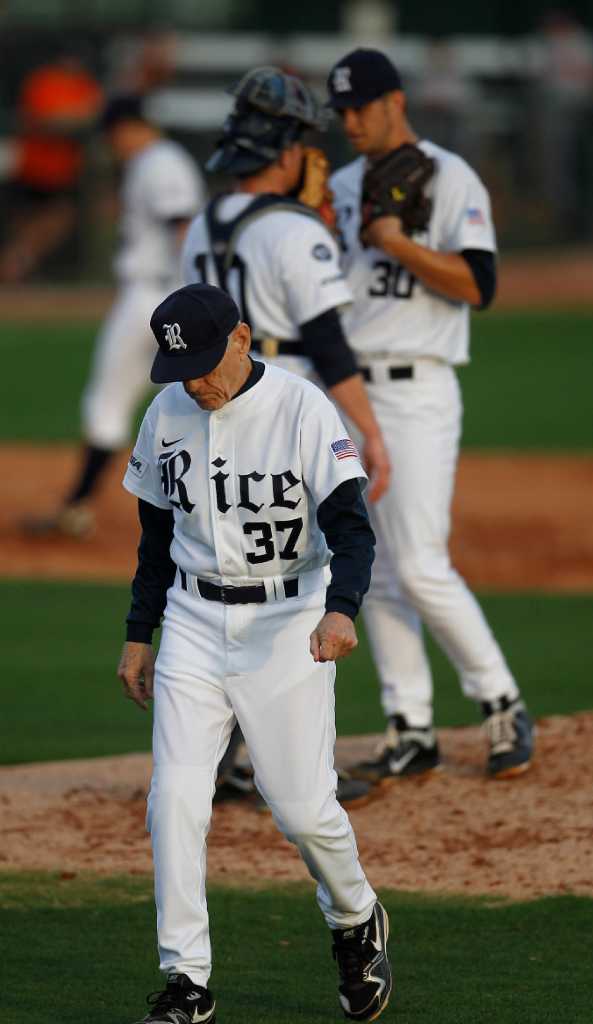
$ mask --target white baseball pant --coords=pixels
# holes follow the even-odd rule
[[[125,446],[129,441],[132,418],[140,400],[147,390],[151,366],[157,346],[149,325],[152,313],[168,292],[167,285],[151,282],[131,282],[121,287],[113,305],[99,332],[94,352],[90,376],[82,397],[82,424],[85,440],[96,447],[115,450]]]
[[[169,591],[155,678],[153,754],[154,763],[147,818],[153,849],[160,969],[187,974],[197,984],[206,985],[210,974],[211,956],[205,888],[206,846],[217,767],[236,719],[240,723],[254,769],[256,785],[270,806],[277,826],[297,847],[317,885],[317,901],[329,927],[350,928],[368,919],[376,898],[360,866],[354,835],[346,814],[337,801],[333,753],[335,738],[334,705],[334,663],[315,664],[309,652],[309,636],[323,614],[325,589],[278,602],[229,606],[205,600],[174,585]]]
[[[448,550],[450,511],[461,431],[462,403],[456,372],[448,364],[432,359],[415,360],[413,379],[389,380],[388,368],[394,361],[374,360],[368,363],[377,382],[368,384],[369,394],[392,460],[392,482],[386,495],[368,510],[377,541],[371,586],[363,607],[365,623],[381,684],[382,705],[386,715],[401,714],[412,724],[421,727],[432,723],[433,682],[422,636],[423,621],[456,668],[464,694],[477,701],[491,701],[505,694],[512,698],[519,694],[516,682],[474,596],[451,564]]]

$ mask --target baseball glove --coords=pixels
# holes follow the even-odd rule
[[[374,220],[383,216],[394,216],[400,219],[403,231],[409,235],[416,231],[422,231],[428,226],[432,207],[431,200],[424,195],[423,189],[434,173],[435,162],[418,147],[407,142],[371,165],[363,176],[362,197],[361,232]]]
[[[300,188],[297,198],[303,203],[317,211],[319,215],[332,232],[336,230],[336,214],[333,204],[333,195],[328,183],[330,168],[329,162],[322,150],[316,147],[305,147],[302,177]]]

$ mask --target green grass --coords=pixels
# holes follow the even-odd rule
[[[460,371],[466,406],[464,444],[475,447],[590,450],[593,446],[593,415],[590,396],[591,339],[593,335],[593,312],[551,313],[491,313],[473,316],[472,363]],[[4,325],[0,334],[0,350],[5,378],[11,380],[0,411],[0,437],[8,440],[46,441],[75,440],[78,436],[80,392],[84,384],[96,330],[96,324],[51,324],[44,326]]]
[[[115,674],[124,635],[124,624],[129,602],[129,587],[86,584],[29,583],[24,581],[3,581],[0,585],[0,594],[6,638],[10,651],[2,688],[3,711],[0,717],[0,759],[5,762],[98,756],[147,749],[150,744],[150,717],[121,696],[121,685]]]
[[[591,343],[593,336],[593,312],[584,313],[525,313],[476,315],[473,319],[472,362],[459,373],[465,401],[464,442],[465,447],[540,449],[560,450],[565,449],[591,450],[593,446],[593,406],[590,387]]]
[[[0,337],[0,351],[4,365],[4,380],[10,380],[10,388],[6,390],[0,412],[0,437],[9,440],[51,442],[59,440],[72,440],[78,437],[80,393],[87,375],[95,330],[95,324],[50,324],[44,325],[3,325]]]
[[[35,441],[41,443],[78,440],[80,433],[80,398],[89,370],[98,324],[58,324],[50,322],[47,326],[3,325],[0,334],[0,351],[5,379],[10,379],[10,388],[6,390],[0,412],[0,439],[16,441]],[[147,395],[155,392],[147,380]]]
[[[478,594],[480,602],[532,712],[537,716],[568,713],[593,708],[593,646],[587,643],[593,615],[593,595],[551,595],[535,593],[531,594]],[[359,628],[359,647],[353,656],[340,666],[338,681],[338,731],[345,735],[384,729],[384,720],[378,706],[378,699],[369,699],[369,689],[378,694],[378,685],[363,629]],[[428,649],[435,683],[434,692],[435,722],[440,727],[474,724],[480,718],[476,704],[463,696],[454,669],[429,636]]]
[[[590,1024],[592,992],[590,968],[593,946],[591,923],[593,901],[569,896],[516,904],[386,893],[381,896],[391,916],[391,955],[395,966],[396,992],[383,1020],[414,1024]],[[154,908],[148,879],[112,880],[76,879],[66,882],[51,877],[7,875],[0,877],[0,950],[3,965],[2,1024],[80,1024],[119,1024],[139,1018],[146,992],[160,987],[154,945]],[[343,1019],[337,1004],[335,968],[329,952],[329,936],[316,907],[312,886],[293,885],[257,891],[215,888],[208,892],[215,966],[211,983],[218,1001],[220,1024],[240,1021],[246,1024],[322,1024]]]
[[[126,586],[20,581],[2,581],[0,587],[4,631],[2,701],[0,720],[0,760],[5,763],[95,756],[150,749],[150,717],[122,697],[115,670],[121,647],[129,592]],[[484,595],[483,604],[491,624],[501,642],[534,714],[570,713],[592,707],[593,646],[583,640],[589,635],[593,602],[592,596],[550,596],[540,595]],[[379,703],[376,679],[361,624],[359,649],[339,666],[337,690],[338,733],[345,734],[382,730],[384,722]],[[477,720],[476,706],[462,696],[452,668],[431,644],[430,651],[436,678],[436,719],[438,726],[467,724]]]

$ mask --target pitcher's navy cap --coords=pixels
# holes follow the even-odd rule
[[[191,380],[207,375],[216,367],[225,354],[229,336],[240,321],[239,310],[232,298],[225,292],[216,287],[199,283],[185,286],[170,294],[155,310],[151,318],[150,325],[159,346],[151,371],[151,380],[156,383]]]
[[[328,77],[329,105],[335,109],[352,108],[359,108],[389,92],[403,89],[402,82],[398,70],[386,55],[376,49],[358,48],[345,56],[333,67]]]

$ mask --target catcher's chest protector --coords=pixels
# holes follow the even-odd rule
[[[218,278],[219,286],[226,290],[226,280],[228,271],[232,265],[239,237],[248,225],[266,214],[280,210],[287,210],[300,213],[320,221],[321,219],[317,212],[294,197],[271,194],[263,194],[256,196],[252,202],[232,220],[221,220],[218,215],[220,205],[230,193],[223,193],[211,201],[206,207],[205,216],[210,242],[210,247]]]

